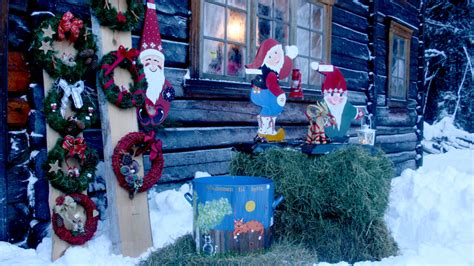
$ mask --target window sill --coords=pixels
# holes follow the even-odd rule
[[[403,100],[399,99],[390,99],[389,97],[387,106],[390,108],[398,109],[396,108],[402,109],[406,109],[408,106],[408,101],[407,99]]]
[[[184,97],[185,98],[213,99],[218,100],[243,100],[248,101],[251,87],[251,82],[242,82],[223,80],[197,79],[186,79],[183,87]],[[321,100],[321,94],[319,90],[303,90],[304,98],[305,99],[289,98],[290,87],[285,86],[280,87],[287,93],[287,102],[292,102],[313,103],[317,100]]]

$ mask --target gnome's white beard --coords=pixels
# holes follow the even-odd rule
[[[278,64],[274,66],[270,66],[270,64],[267,64],[265,61],[264,64],[265,65],[272,70],[279,74],[281,69],[282,69],[284,62],[284,58],[282,58]]]
[[[157,103],[156,102],[159,98],[165,82],[164,70],[163,72],[160,68],[155,72],[153,72],[147,67],[144,68],[145,75],[148,85],[148,87],[146,93],[147,98],[152,101],[153,104]]]
[[[340,130],[342,120],[342,116],[346,102],[347,102],[347,97],[343,97],[343,101],[339,104],[335,105],[330,104],[329,101],[325,99],[326,102],[331,114],[333,115],[336,121],[338,130]]]

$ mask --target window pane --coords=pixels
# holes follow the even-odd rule
[[[310,69],[310,85],[315,86],[321,86],[322,84],[322,76],[319,72],[312,69]]]
[[[398,56],[401,58],[405,58],[405,41],[402,39],[397,38],[399,39],[399,47]]]
[[[232,10],[228,10],[228,15],[227,36],[228,40],[244,43],[245,42],[246,30],[246,15],[244,12],[240,12]]]
[[[264,16],[271,17],[271,14],[272,0],[259,0],[258,7],[257,15],[260,16]]]
[[[398,41],[396,37],[394,35],[392,46],[392,61],[393,63],[393,58],[396,58],[398,54]]]
[[[322,38],[321,34],[312,32],[311,35],[311,57],[321,59],[322,57]]]
[[[225,20],[224,16],[225,8],[217,5],[212,4],[205,2],[204,13],[205,18],[204,23],[204,36],[210,36],[220,38],[224,38],[224,26]]]
[[[315,5],[312,5],[312,15],[311,17],[312,21],[311,25],[313,30],[322,30],[323,8],[319,6]]]
[[[275,9],[275,13],[274,17],[277,19],[282,20],[286,22],[288,22],[289,18],[289,9],[288,0],[275,0],[275,6],[274,4]]]
[[[274,38],[279,42],[284,45],[287,45],[289,36],[288,31],[289,31],[289,27],[285,24],[279,22],[275,22],[275,31]]]
[[[309,42],[310,33],[309,31],[302,29],[298,28],[297,31],[297,42],[296,44],[298,48],[299,55],[308,56],[309,56],[309,46],[310,40]]]
[[[266,19],[258,18],[257,17],[258,22],[257,23],[257,45],[259,46],[261,42],[271,37],[271,21]]]
[[[397,76],[400,78],[404,79],[405,77],[405,61],[400,59],[398,59],[398,72]]]
[[[241,9],[246,9],[246,0],[228,0],[228,4],[231,6],[237,7]]]
[[[206,73],[223,75],[223,49],[224,47],[222,42],[218,42],[205,39],[203,47],[203,71]]]
[[[398,58],[392,58],[391,75],[394,79],[395,78],[398,76],[398,69],[399,63],[397,59]]]
[[[310,27],[309,26],[310,15],[309,17],[310,10],[310,4],[305,0],[300,0],[298,1],[297,10],[297,22],[298,26]]]
[[[227,74],[231,76],[238,76],[242,77],[244,73],[244,69],[245,61],[244,63],[245,53],[245,48],[242,46],[230,44],[229,46],[228,44],[228,55],[227,70]]]
[[[302,77],[302,83],[304,84],[308,84],[309,77],[308,77],[309,59],[301,57],[298,56],[294,61],[295,63],[294,68],[300,69],[300,70]]]

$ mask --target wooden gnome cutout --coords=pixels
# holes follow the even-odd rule
[[[153,0],[148,0],[146,9],[144,26],[141,40],[139,60],[143,64],[145,75],[148,85],[146,92],[145,105],[141,108],[137,108],[137,116],[140,123],[146,130],[162,124],[169,114],[170,104],[175,96],[175,90],[166,79],[164,73],[164,65],[165,59],[156,10],[156,6]]]
[[[311,144],[323,144],[327,143],[326,136],[332,142],[346,142],[348,139],[347,132],[351,125],[353,119],[359,120],[364,114],[363,110],[352,105],[348,100],[348,94],[346,82],[344,77],[339,69],[332,65],[321,65],[317,62],[313,62],[310,67],[318,71],[325,76],[322,88],[323,100],[313,105],[308,106],[306,114],[310,122],[306,139],[306,143]],[[310,111],[315,107],[316,112]]]
[[[283,110],[286,103],[286,95],[279,85],[279,80],[288,77],[292,68],[292,60],[298,55],[298,50],[296,46],[286,46],[286,56],[283,50],[283,46],[277,41],[273,39],[268,39],[262,42],[252,63],[245,66],[247,74],[258,74],[252,81],[252,89],[250,94],[250,98],[253,103],[262,108],[257,116],[258,126],[258,130],[256,138],[257,141],[268,141],[272,142],[281,141],[285,138],[285,132],[283,128],[276,129],[276,120]]]

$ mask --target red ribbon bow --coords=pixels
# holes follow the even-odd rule
[[[151,151],[150,152],[150,160],[152,161],[158,157],[158,155],[162,153],[162,144],[161,140],[155,140],[155,133],[153,130],[150,134],[145,136],[144,138],[144,142],[148,142],[150,146]]]
[[[85,151],[87,147],[84,138],[81,137],[75,138],[72,136],[68,135],[64,137],[64,140],[61,147],[68,151],[68,153],[67,157],[72,157],[77,154],[81,159],[82,160],[84,160],[85,156]]]
[[[135,61],[136,58],[139,54],[138,50],[132,48],[128,50],[125,47],[121,45],[120,44],[119,49],[113,54],[117,57],[115,61],[115,62],[110,65],[108,65],[104,66],[106,70],[105,74],[106,76],[110,74],[124,59],[128,59],[131,62]]]
[[[58,29],[58,40],[61,41],[65,39],[65,34],[69,32],[70,34],[68,40],[71,42],[75,42],[79,36],[81,30],[83,26],[83,21],[77,18],[74,18],[74,16],[71,12],[67,11],[63,16],[59,24]]]

